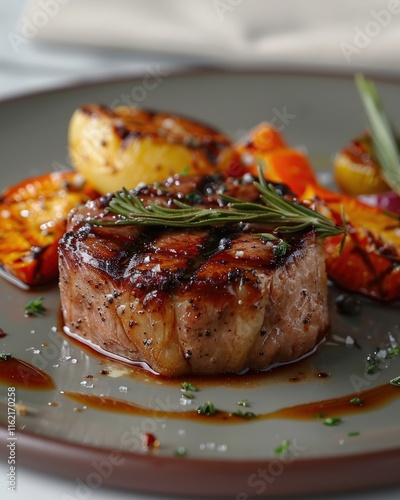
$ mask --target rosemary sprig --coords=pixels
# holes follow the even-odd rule
[[[355,81],[361,97],[368,119],[372,140],[372,144],[375,155],[380,165],[382,174],[388,185],[395,191],[400,194],[400,156],[395,137],[374,83],[370,80],[365,79],[361,73],[355,76]]]
[[[217,224],[254,223],[264,224],[275,231],[282,233],[289,233],[313,228],[320,237],[325,237],[346,234],[345,222],[341,228],[320,213],[301,204],[284,198],[278,194],[272,184],[267,184],[259,168],[259,182],[254,183],[260,194],[262,204],[243,201],[232,197],[221,195],[221,199],[227,202],[227,208],[204,208],[191,206],[178,200],[174,200],[175,208],[163,207],[152,201],[148,201],[146,206],[135,193],[126,189],[115,193],[107,210],[119,216],[116,220],[91,219],[89,223],[100,226],[111,225],[144,225],[192,228]]]

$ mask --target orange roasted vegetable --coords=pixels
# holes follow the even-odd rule
[[[279,132],[268,123],[261,123],[250,131],[248,134],[235,145],[234,154],[227,168],[229,173],[233,175],[237,172],[239,176],[246,170],[258,176],[258,164],[262,165],[265,177],[269,180],[286,184],[295,193],[299,196],[305,191],[308,186],[316,186],[318,183],[316,176],[306,156],[299,151],[288,147]]]
[[[239,171],[239,167],[256,174],[257,162],[261,160],[265,164],[264,173],[267,179],[286,184],[301,199],[317,199],[317,209],[340,225],[342,221],[341,209],[344,209],[348,230],[348,235],[342,253],[339,252],[342,237],[330,237],[325,239],[326,262],[327,272],[330,279],[347,290],[359,293],[381,301],[400,300],[400,220],[383,213],[381,209],[368,206],[350,196],[334,192],[318,184],[316,177],[308,160],[302,153],[286,146],[283,140],[277,137],[278,132],[267,124],[262,124],[250,132],[248,136],[236,145],[236,155],[227,169]],[[258,136],[272,137],[268,148],[258,146]]]
[[[343,206],[346,216],[348,231],[347,238],[341,254],[339,251],[341,238],[333,237],[326,238],[325,243],[326,267],[329,277],[336,283],[347,290],[360,293],[374,299],[387,302],[400,299],[400,229],[399,220],[384,213],[381,209],[364,205],[355,198],[343,195],[331,196],[318,209],[337,223],[341,223],[341,206]]]
[[[67,215],[72,208],[98,196],[97,192],[85,182],[80,174],[73,172],[52,172],[33,178],[27,179],[16,185],[5,190],[0,198],[0,265],[4,275],[19,285],[32,286],[45,284],[55,279],[58,274],[58,260],[57,253],[58,241],[65,231]]]

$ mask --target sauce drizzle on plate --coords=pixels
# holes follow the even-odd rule
[[[346,395],[341,397],[286,407],[267,413],[259,414],[254,418],[244,418],[233,413],[217,409],[216,413],[212,416],[199,414],[197,410],[183,411],[168,411],[142,407],[132,402],[110,397],[72,392],[63,392],[64,396],[86,406],[101,410],[158,418],[172,418],[186,420],[193,420],[211,423],[246,423],[256,420],[279,419],[302,420],[316,420],[316,415],[330,417],[349,415],[375,410],[388,404],[400,397],[400,389],[388,383],[363,391]],[[359,397],[362,403],[355,405],[349,401]]]
[[[52,378],[46,373],[37,367],[27,362],[11,356],[9,359],[0,361],[0,383],[4,385],[10,385],[21,388],[39,390],[48,390],[55,389],[56,386]]]

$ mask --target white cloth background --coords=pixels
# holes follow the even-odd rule
[[[359,70],[377,74],[400,75],[400,0],[294,0],[290,1],[276,0],[12,0],[0,0],[0,98],[39,89],[63,85],[84,80],[140,74],[147,63],[159,64],[170,69],[195,65],[236,68],[294,68],[352,73]]]
[[[332,1],[310,0],[285,1],[279,0],[193,0],[31,0],[20,24],[20,34],[29,34],[29,20],[32,25],[44,23],[42,27],[37,26],[37,40],[78,44],[89,46],[125,49],[140,53],[153,53],[185,56],[194,60],[213,64],[233,66],[265,66],[270,64],[322,66],[326,68],[343,68],[351,71],[352,67],[366,67],[389,71],[400,71],[399,59],[400,37],[400,0],[338,0]],[[49,21],[45,22],[45,6],[47,6]]]

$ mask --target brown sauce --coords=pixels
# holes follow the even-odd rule
[[[373,388],[339,397],[280,409],[270,414],[269,418],[280,418],[302,420],[314,419],[318,415],[329,417],[337,417],[345,415],[352,415],[379,409],[385,406],[395,400],[400,398],[400,389],[388,383]],[[354,404],[349,402],[354,398],[358,398],[361,400],[360,404]]]
[[[199,414],[197,410],[185,411],[169,411],[146,408],[131,402],[113,398],[65,391],[64,395],[74,401],[86,406],[101,410],[157,418],[171,418],[185,420],[193,420],[211,423],[247,423],[255,420],[280,419],[303,420],[314,420],[319,416],[334,417],[357,414],[378,409],[400,397],[400,389],[390,384],[385,384],[374,388],[340,397],[282,408],[275,411],[258,415],[254,418],[244,418],[225,411],[217,410],[215,414],[210,416]],[[349,402],[355,397],[360,398],[362,404],[356,405]]]
[[[151,370],[143,363],[126,362],[114,359],[108,356],[105,351],[97,350],[86,344],[66,334],[69,341],[99,360],[99,369],[97,374],[93,373],[94,376],[99,375],[107,376],[113,372],[113,369],[123,368],[125,377],[128,377],[142,383],[153,383],[176,387],[180,387],[182,382],[189,380],[195,385],[200,385],[203,387],[211,387],[226,386],[247,389],[261,385],[283,383],[296,383],[310,381],[330,376],[329,374],[321,373],[312,363],[312,354],[308,355],[304,358],[287,364],[283,364],[264,371],[256,372],[248,372],[239,374],[229,373],[218,375],[203,376],[199,375],[192,375],[171,378],[156,373]]]
[[[71,343],[99,360],[99,369],[97,374],[93,372],[93,376],[101,375],[106,376],[113,372],[113,368],[124,368],[124,376],[129,377],[143,383],[153,383],[180,387],[182,382],[188,380],[203,387],[211,387],[226,386],[246,389],[266,384],[307,382],[318,379],[330,377],[328,373],[322,372],[312,365],[313,354],[317,351],[319,346],[312,352],[293,362],[274,366],[273,368],[258,372],[249,372],[238,374],[226,374],[208,376],[194,375],[171,378],[153,372],[145,363],[136,363],[113,358],[100,348],[90,345],[65,332],[62,314],[60,309],[58,317],[58,331]]]
[[[56,385],[50,376],[38,368],[25,361],[12,357],[7,360],[0,360],[0,384],[7,385],[26,389],[43,390],[48,390],[55,389]]]

